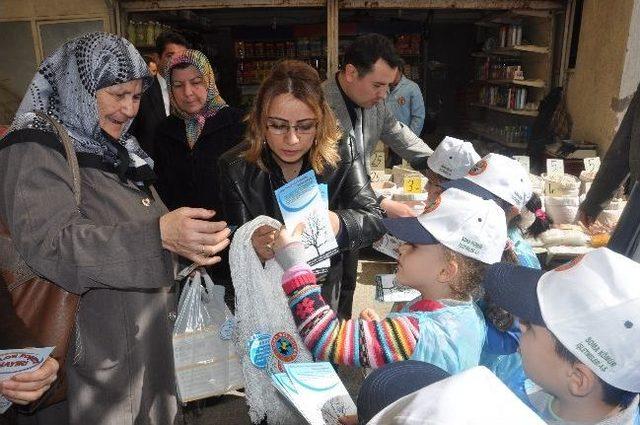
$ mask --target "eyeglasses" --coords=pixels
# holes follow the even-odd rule
[[[273,134],[278,135],[284,135],[288,133],[291,129],[297,134],[311,134],[315,133],[318,124],[314,121],[308,121],[310,122],[299,123],[301,124],[292,125],[288,123],[268,123],[267,126],[268,130]]]

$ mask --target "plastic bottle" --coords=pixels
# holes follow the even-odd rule
[[[141,45],[145,44],[145,32],[144,23],[140,22],[135,23],[136,29],[136,43],[137,45]]]
[[[144,44],[147,46],[151,46],[155,44],[155,25],[153,22],[149,21],[145,24],[146,35],[145,42]]]
[[[127,28],[127,35],[129,40],[132,44],[136,45],[136,27],[135,23],[131,20],[129,20]]]

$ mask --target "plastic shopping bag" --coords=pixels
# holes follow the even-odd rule
[[[179,303],[173,335],[173,346],[178,398],[182,403],[222,394],[244,387],[244,382],[240,362],[232,341],[234,329],[234,318],[224,302],[224,287],[215,285],[204,269],[199,269],[187,278]]]

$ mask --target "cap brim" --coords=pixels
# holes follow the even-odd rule
[[[421,225],[417,218],[413,217],[404,217],[402,218],[389,218],[383,219],[383,223],[389,233],[394,236],[403,241],[410,243],[426,245],[430,245],[439,243],[437,239]]]
[[[540,270],[507,263],[496,263],[488,267],[483,281],[483,285],[488,302],[506,310],[521,319],[540,326],[546,326],[542,317],[537,292],[537,285],[544,272]]]
[[[403,397],[450,376],[449,373],[434,365],[421,361],[408,360],[400,362],[392,363],[375,370],[365,379],[360,389],[357,401],[358,415],[363,424],[369,422],[375,415],[394,402]]]
[[[459,179],[451,180],[440,183],[443,189],[455,188],[479,197],[486,200],[491,200],[496,201],[500,198],[488,190],[469,180],[465,178],[461,178]]]

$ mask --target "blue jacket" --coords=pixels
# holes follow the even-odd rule
[[[521,334],[517,319],[509,330],[502,332],[495,327],[491,322],[487,319],[487,339],[482,354],[480,364],[485,366],[493,372],[522,400],[529,405],[525,392],[524,385],[526,377],[522,368],[521,357],[517,351]],[[513,243],[515,252],[517,256],[519,265],[538,269],[542,268],[531,246],[524,238],[518,227],[508,228],[508,236]],[[479,303],[481,307],[484,312],[484,303]]]
[[[425,107],[423,98],[420,87],[414,82],[403,75],[398,84],[389,94],[386,100],[387,106],[397,120],[408,126],[415,134],[419,136],[422,130],[425,118]]]
[[[541,269],[541,265],[531,246],[523,237],[521,230],[517,227],[508,228],[508,236],[514,245],[514,250],[517,256],[519,265],[531,268]]]
[[[388,316],[412,314],[419,322],[420,336],[411,359],[422,361],[433,364],[452,374],[461,372],[479,364],[481,352],[485,342],[486,334],[486,325],[482,313],[473,301],[468,302],[449,300],[440,300],[446,307],[430,312],[410,312],[409,309],[412,303],[406,304],[400,313],[393,313]]]

